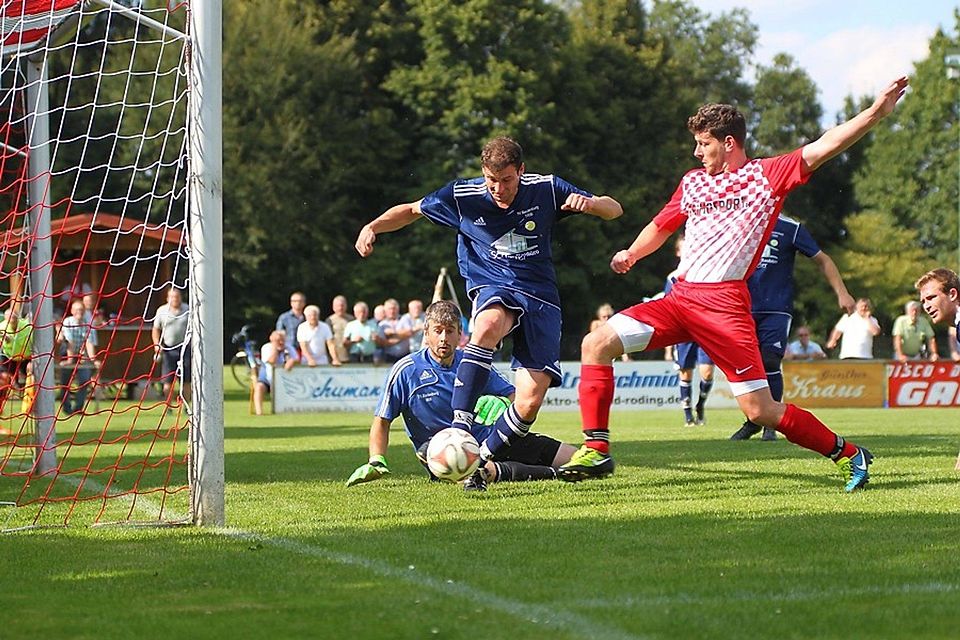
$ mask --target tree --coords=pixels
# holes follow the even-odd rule
[[[947,77],[944,57],[948,50],[958,48],[958,38],[939,31],[931,39],[929,57],[915,65],[909,93],[891,116],[876,129],[875,142],[866,153],[865,164],[855,179],[856,196],[863,206],[888,213],[894,224],[917,231],[917,241],[924,254],[941,264],[955,264],[957,258],[958,216],[958,118],[958,81]],[[960,11],[954,15],[960,31]]]

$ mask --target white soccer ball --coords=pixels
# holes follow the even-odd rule
[[[480,463],[480,454],[478,442],[470,433],[462,429],[450,427],[439,431],[430,441],[427,451],[427,464],[430,471],[438,478],[453,482],[457,482],[473,474]]]

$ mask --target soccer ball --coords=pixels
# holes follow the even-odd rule
[[[473,474],[480,464],[479,445],[476,439],[468,432],[462,429],[450,427],[439,431],[430,441],[427,451],[427,466],[433,475],[443,480],[457,482]]]

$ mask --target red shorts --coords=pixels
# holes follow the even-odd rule
[[[636,305],[617,313],[644,324],[647,328],[629,321],[611,321],[628,351],[657,349],[684,342],[696,342],[725,374],[736,396],[767,386],[766,379],[751,311],[751,300],[745,281],[715,283],[688,283],[680,280],[665,297]]]

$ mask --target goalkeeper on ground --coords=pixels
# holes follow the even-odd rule
[[[456,349],[461,333],[461,312],[451,301],[440,300],[427,307],[424,335],[424,348],[399,360],[390,371],[371,426],[369,446],[370,460],[353,472],[346,486],[374,480],[389,472],[385,458],[388,444],[390,424],[397,417],[402,415],[406,433],[425,468],[425,453],[430,440],[438,431],[451,426],[453,411],[451,404],[457,368],[465,353]],[[576,448],[544,435],[532,432],[497,452],[495,460],[486,463],[481,474],[475,474],[463,484],[466,491],[485,491],[487,482],[556,479],[556,469],[570,459]],[[471,432],[480,443],[489,435],[499,415],[509,406],[515,390],[508,380],[494,368],[477,406],[477,418]]]

